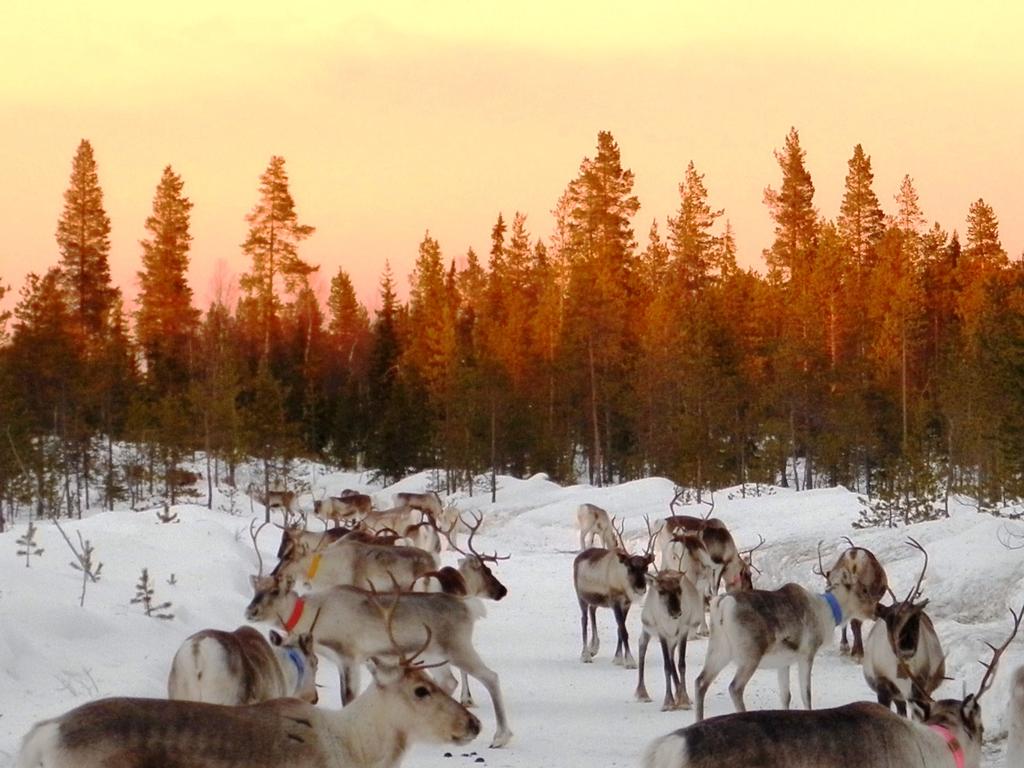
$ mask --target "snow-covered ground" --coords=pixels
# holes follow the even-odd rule
[[[242,623],[256,560],[248,535],[249,503],[243,498],[239,517],[193,505],[174,507],[180,522],[160,523],[155,512],[101,512],[63,525],[75,544],[80,531],[104,566],[98,583],[89,584],[84,607],[79,607],[80,574],[68,565],[72,554],[52,524],[41,523],[35,541],[46,551],[27,568],[15,542],[27,529],[23,520],[0,538],[0,767],[12,765],[21,738],[35,721],[58,714],[91,699],[108,696],[164,696],[171,657],[187,635],[206,627],[233,629]],[[581,502],[593,502],[626,520],[627,537],[644,535],[644,516],[665,516],[673,489],[670,481],[654,478],[608,488],[561,487],[540,476],[525,480],[501,478],[496,505],[484,494],[457,498],[460,509],[481,511],[486,520],[477,537],[481,548],[513,555],[497,569],[510,594],[477,623],[476,646],[500,676],[514,738],[503,750],[486,749],[495,725],[488,695],[477,682],[474,688],[485,732],[473,745],[459,749],[417,744],[404,764],[428,768],[483,764],[494,767],[635,766],[650,739],[693,722],[693,712],[660,712],[663,681],[660,654],[654,646],[648,656],[647,684],[655,703],[634,703],[636,672],[612,665],[614,625],[610,612],[598,612],[602,649],[595,664],[580,664],[579,614],[570,576],[578,539],[574,512]],[[767,539],[755,557],[758,587],[772,588],[791,580],[818,591],[822,580],[813,574],[817,543],[823,540],[826,563],[834,559],[845,535],[879,555],[897,594],[904,594],[916,580],[922,557],[904,543],[911,534],[926,547],[932,560],[922,587],[947,656],[947,681],[937,694],[959,697],[962,683],[973,690],[981,679],[985,640],[1000,642],[1010,626],[1009,608],[1024,604],[1024,551],[1009,551],[998,542],[1001,520],[957,508],[950,519],[894,530],[853,530],[860,502],[843,488],[802,492],[772,489],[770,494],[744,500],[724,490],[716,494],[715,515],[727,522],[741,548]],[[835,646],[822,650],[813,670],[815,706],[831,706],[873,697],[857,665],[839,656]],[[1006,651],[993,688],[983,700],[988,741],[985,766],[1001,768],[1010,672],[1024,661],[1024,637]],[[425,489],[429,476],[418,474],[386,489],[367,484],[367,476],[338,473],[315,478],[331,494],[348,487],[367,490],[386,506],[393,491]],[[158,601],[171,601],[172,620],[149,619],[132,599],[143,567],[148,568]],[[777,706],[775,673],[757,672],[747,689],[748,708]],[[708,714],[730,712],[727,669],[711,687]],[[329,661],[321,664],[322,706],[338,706],[337,677]],[[689,692],[704,660],[704,640],[690,643],[686,679]],[[260,541],[265,563],[271,563],[279,538],[267,530]],[[639,636],[639,609],[629,615],[633,647]]]

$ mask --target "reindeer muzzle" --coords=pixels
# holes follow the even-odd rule
[[[464,726],[464,730],[462,734],[454,734],[452,739],[454,743],[461,745],[469,743],[478,736],[481,730],[481,722],[476,716],[469,714]]]

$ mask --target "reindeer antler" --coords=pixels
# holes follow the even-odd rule
[[[1024,548],[1024,532],[1018,531],[1011,531],[1005,522],[997,533],[997,538],[1002,546],[1011,550],[1016,550]]]
[[[921,585],[928,565],[929,557],[927,552],[923,546],[914,538],[908,536],[908,544],[921,552],[924,556],[924,564],[916,583],[902,604],[909,607],[921,594]]]
[[[661,530],[653,530],[649,516],[645,514],[644,519],[649,538],[647,545],[645,548],[645,556],[651,556],[654,550],[656,539],[660,531]]]
[[[269,522],[264,522],[254,529],[256,522],[255,517],[250,521],[249,532],[251,537],[258,561],[258,575],[262,577],[263,575],[263,560],[258,545],[258,536],[262,530]]]
[[[473,520],[472,524],[467,523],[460,513],[457,521],[461,521],[468,531],[468,536],[466,542],[467,552],[455,545],[449,534],[454,530],[455,522],[449,531],[445,533],[446,537],[454,550],[459,552],[465,556],[476,556],[480,561],[491,562],[495,562],[510,559],[511,555],[499,556],[496,551],[492,554],[484,554],[477,551],[472,544],[473,539],[483,522],[483,515],[471,509],[469,513]]]
[[[685,493],[686,489],[677,485],[672,499],[669,504],[670,511],[674,516],[675,512],[675,505]]]
[[[624,533],[625,524],[624,520],[619,521],[619,526],[615,525],[618,518],[616,516],[612,516],[609,521],[610,525],[618,543],[618,548],[621,552],[628,553],[628,549],[625,545],[623,537]]]
[[[714,511],[715,507],[715,503],[714,490],[712,489],[709,491],[710,495],[710,502],[708,510],[706,514],[702,515],[702,519],[706,521],[711,517]],[[701,503],[706,503],[702,501]]]
[[[742,558],[746,557],[745,561],[748,567],[756,571],[760,575],[761,571],[754,566],[752,560],[753,553],[762,547],[766,542],[764,535],[758,534],[759,542],[752,547],[745,550],[739,550],[738,555]]]
[[[818,567],[812,568],[812,572],[823,577],[827,580],[829,574],[825,571],[822,559],[821,548],[824,540],[819,540],[817,547],[817,551]]]
[[[439,662],[432,664],[426,664],[416,661],[427,649],[430,645],[432,640],[432,630],[427,624],[423,624],[426,634],[426,640],[410,655],[404,653],[400,644],[394,634],[393,624],[395,612],[398,606],[402,594],[393,575],[389,572],[390,577],[396,588],[392,594],[393,598],[388,606],[384,605],[380,599],[381,593],[370,583],[370,601],[378,610],[383,618],[386,633],[398,659],[399,666],[423,669],[442,666],[445,662]]]
[[[986,669],[978,690],[974,697],[977,701],[991,687],[995,672],[999,659],[1016,635],[1020,627],[1022,619],[1024,616],[1024,605],[1019,612],[1009,609],[1014,619],[1012,631],[1002,645],[997,648],[989,642],[984,643],[993,651],[992,661],[988,663],[978,660]]]

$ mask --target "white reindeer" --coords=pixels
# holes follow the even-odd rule
[[[990,687],[1000,656],[1020,627],[1021,614],[1014,613],[1014,630],[1001,648],[996,649],[977,693],[958,699],[935,701],[926,696],[914,703],[919,722],[902,717],[875,703],[856,703],[836,708],[810,711],[767,710],[735,713],[704,720],[654,740],[645,752],[642,768],[718,768],[722,766],[756,766],[760,768],[848,768],[852,765],[881,766],[888,768],[929,768],[935,767],[980,768],[984,731],[979,700]],[[1007,761],[1007,766],[1020,766],[1020,762]]]
[[[359,689],[359,666],[368,659],[385,653],[393,646],[405,651],[422,647],[421,653],[445,660],[479,680],[490,693],[498,727],[490,746],[504,746],[513,735],[507,723],[498,675],[485,664],[473,646],[472,635],[474,622],[485,614],[483,604],[476,598],[460,598],[441,593],[402,593],[394,609],[393,626],[381,620],[378,593],[343,586],[299,596],[292,589],[294,582],[290,576],[253,577],[255,594],[245,613],[250,621],[276,621],[288,632],[306,632],[316,622],[315,640],[318,648],[339,666],[343,703],[352,702]]]
[[[646,688],[644,677],[646,652],[650,639],[655,636],[661,643],[666,690],[662,710],[689,709],[691,705],[685,687],[685,657],[687,640],[690,634],[695,634],[704,618],[704,599],[690,580],[681,571],[663,570],[649,578],[650,584],[641,615],[642,631],[638,654],[638,682],[635,694],[638,701],[647,702],[651,700]],[[678,648],[678,663],[675,657]]]
[[[295,768],[397,768],[410,744],[423,741],[464,745],[480,734],[480,720],[442,691],[423,671],[401,656],[399,667],[376,662],[373,670],[374,684],[353,703],[339,711],[324,710],[293,698],[278,699],[242,708],[179,700],[108,698],[89,703],[37,724],[24,739],[16,768]]]
[[[1005,764],[1009,768],[1024,765],[1024,665],[1014,670],[1011,686],[1011,693],[1007,711],[1008,729],[1008,735]]]
[[[790,665],[797,663],[804,707],[811,709],[811,674],[814,658],[819,648],[833,637],[835,629],[853,617],[873,618],[877,605],[860,585],[850,575],[821,595],[813,595],[800,585],[790,583],[775,591],[754,590],[718,595],[711,603],[711,633],[708,643],[704,667],[697,680],[696,720],[703,720],[705,695],[711,683],[728,663],[735,662],[737,671],[728,689],[737,711],[745,711],[743,691],[754,671],[762,666],[777,669],[781,703],[786,710],[790,703]]]
[[[612,522],[607,511],[593,504],[585,503],[579,506],[577,510],[577,522],[580,533],[580,550],[594,546],[596,541],[600,541],[601,546],[607,549],[615,549],[617,545],[616,533]]]
[[[252,704],[280,697],[296,697],[315,704],[317,700],[316,685],[317,657],[314,652],[312,637],[307,634],[292,636],[286,640],[276,631],[269,631],[270,643],[253,627],[243,626],[231,632],[209,629],[200,631],[187,638],[174,656],[168,682],[168,698],[228,705]]]

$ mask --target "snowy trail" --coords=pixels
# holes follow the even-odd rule
[[[176,507],[181,523],[161,525],[152,512],[104,512],[64,526],[72,537],[79,528],[105,564],[100,583],[89,585],[85,607],[78,608],[79,575],[66,565],[71,555],[53,527],[41,524],[37,540],[47,551],[28,568],[13,553],[26,524],[0,536],[0,768],[11,766],[21,738],[32,724],[96,697],[118,695],[164,696],[170,659],[186,636],[205,627],[233,628],[241,624],[256,560],[248,540],[248,519],[184,505]],[[480,550],[513,554],[496,570],[511,592],[502,603],[488,603],[488,616],[476,624],[477,647],[487,663],[500,675],[514,739],[503,751],[486,749],[495,724],[490,699],[479,682],[471,683],[484,730],[477,742],[459,749],[416,745],[404,764],[426,768],[472,765],[557,768],[591,760],[602,766],[635,766],[650,739],[693,722],[693,712],[660,712],[663,684],[660,652],[654,644],[648,651],[647,685],[654,701],[643,705],[632,700],[638,673],[612,665],[614,623],[610,611],[598,611],[602,648],[594,664],[581,664],[579,614],[572,586],[572,554],[578,543],[574,508],[588,500],[626,519],[628,536],[643,533],[643,515],[664,516],[673,489],[667,480],[650,479],[612,488],[560,487],[539,477],[521,481],[502,477],[497,505],[480,496],[459,499],[460,508],[481,510],[486,520],[478,537]],[[951,519],[894,530],[852,530],[859,502],[843,488],[795,494],[782,490],[751,500],[718,495],[715,513],[729,524],[741,548],[768,539],[754,560],[762,572],[756,583],[770,589],[792,580],[818,592],[822,580],[812,573],[819,539],[828,565],[847,536],[879,554],[897,594],[903,595],[917,577],[922,558],[903,543],[909,534],[923,542],[932,558],[923,586],[947,657],[948,682],[937,693],[958,697],[962,680],[973,690],[981,676],[982,640],[1000,640],[1009,626],[1008,607],[1024,603],[1024,553],[1006,550],[996,540],[1002,521],[958,508]],[[837,654],[837,641],[818,655],[812,682],[815,706],[824,707],[873,698],[857,665]],[[982,702],[989,742],[985,768],[1001,768],[1010,672],[1024,661],[1024,639],[1017,639],[1004,656],[994,687]],[[175,619],[165,622],[143,616],[138,606],[129,604],[142,567],[149,567],[158,599],[171,601]],[[776,672],[756,672],[745,693],[749,709],[777,707]],[[332,493],[343,487],[367,487],[384,503],[392,491],[423,489],[426,478],[417,475],[390,489],[369,488],[356,476],[339,474],[322,478]],[[729,667],[714,683],[708,697],[709,715],[731,712]],[[338,706],[337,679],[332,663],[321,663],[322,706]],[[689,693],[703,664],[705,640],[689,643],[686,682]],[[277,544],[277,535],[265,535],[260,544],[268,569]],[[634,605],[629,624],[634,654],[639,640],[639,607]],[[800,702],[794,679],[794,704]]]

